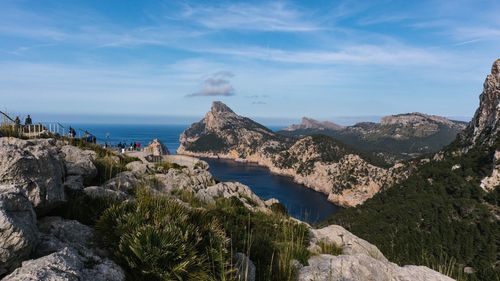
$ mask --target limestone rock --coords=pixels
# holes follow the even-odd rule
[[[82,176],[85,181],[89,181],[93,179],[97,174],[97,169],[94,163],[96,156],[96,152],[89,150],[83,150],[74,146],[70,145],[65,145],[60,149],[64,156],[64,160],[66,167],[67,175],[74,176]]]
[[[256,195],[253,193],[249,187],[240,183],[236,182],[223,182],[196,191],[196,196],[202,200],[206,202],[214,202],[215,199],[220,198],[228,198],[235,197],[239,199],[247,208],[252,209],[255,207],[259,207],[263,209],[266,207],[265,203]]]
[[[21,266],[2,280],[114,280],[124,280],[125,277],[122,269],[109,259],[98,254],[102,252],[94,244],[92,238],[94,234],[93,229],[76,221],[63,219],[59,217],[45,217],[37,223],[40,230],[41,240],[36,250],[36,259],[23,262]]]
[[[490,175],[482,179],[480,185],[485,191],[491,191],[499,187],[500,187],[500,151],[498,150],[494,153],[493,160],[493,168]]]
[[[27,259],[38,243],[38,231],[36,225],[36,215],[30,202],[22,191],[14,186],[0,185],[0,276],[20,265],[22,260]]]
[[[51,139],[29,140],[24,140],[13,138],[0,138],[0,183],[5,184],[14,184],[20,186],[27,194],[29,199],[38,211],[45,211],[64,201],[65,197],[63,183],[63,178],[65,175],[64,165],[56,146],[55,141]]]
[[[196,191],[207,187],[215,184],[215,180],[213,179],[211,174],[207,171],[202,169],[170,169],[164,174],[157,174],[153,177],[157,180],[157,189],[161,191],[169,191],[175,189],[181,190]]]
[[[152,164],[146,163],[141,162],[143,161],[134,161],[129,163],[125,166],[127,170],[139,175],[144,175],[152,172],[153,168],[154,168]]]
[[[246,281],[255,281],[256,275],[256,268],[254,264],[245,254],[241,253],[236,253],[235,256],[236,267],[238,270],[239,280]]]
[[[104,188],[126,192],[126,193],[130,192],[135,188],[141,185],[142,181],[143,182],[141,177],[135,172],[129,171],[126,171],[119,173],[113,178],[107,181],[103,186]]]
[[[46,256],[33,260],[23,262],[21,267],[17,269],[9,275],[2,279],[6,281],[56,280],[67,281],[73,280],[78,281],[83,280],[106,281],[121,281],[126,279],[123,270],[111,261],[107,259],[103,260],[97,257],[87,258],[80,255],[76,249],[66,247],[61,250]]]
[[[89,186],[91,187],[86,187],[83,191],[83,193],[91,198],[96,199],[106,199],[114,201],[118,201],[118,202],[126,200],[130,196],[126,193],[118,190],[107,189],[99,186]]]
[[[325,241],[331,243],[333,243],[342,248],[344,254],[350,255],[359,254],[363,254],[384,262],[388,261],[387,260],[380,250],[375,246],[364,240],[354,235],[340,226],[336,225],[332,225],[319,229],[311,229],[311,244],[310,248],[313,252],[317,252],[317,248],[316,243],[320,241]]]
[[[484,83],[483,91],[480,97],[480,104],[472,120],[466,130],[461,134],[459,139],[463,144],[466,151],[475,145],[482,144],[492,146],[494,145],[500,135],[500,59],[497,59],[493,64],[491,72],[487,77]]]
[[[340,281],[381,280],[386,281],[453,281],[453,279],[441,274],[426,267],[420,266],[410,266],[400,267],[393,263],[378,260],[364,254],[356,254],[354,255],[342,255],[338,256],[324,255],[313,256],[309,261],[309,265],[304,267],[299,270],[298,281],[315,281],[317,280]]]

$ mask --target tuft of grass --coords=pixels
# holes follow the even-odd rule
[[[181,170],[184,168],[186,168],[186,166],[182,166],[176,163],[174,163],[166,161],[161,161],[163,162],[156,163],[155,166],[156,169],[161,171],[166,172],[171,169]]]
[[[316,243],[319,247],[319,253],[317,254],[325,254],[337,256],[342,254],[342,248],[337,245],[336,243],[328,241],[329,240],[322,239]]]
[[[213,216],[219,219],[227,236],[231,238],[231,247],[234,252],[241,252],[246,254],[254,263],[256,267],[256,280],[269,281],[278,280],[282,281],[291,280],[295,280],[297,271],[292,261],[296,260],[305,265],[310,255],[307,249],[309,242],[309,231],[306,226],[292,220],[287,216],[277,213],[270,214],[259,212],[254,213],[245,208],[241,202],[235,198],[229,198],[227,199],[219,199],[214,206],[210,206],[208,212]]]

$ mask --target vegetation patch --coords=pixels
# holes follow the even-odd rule
[[[135,201],[127,201],[106,210],[96,225],[97,236],[101,245],[110,250],[114,257],[126,270],[131,280],[227,280],[232,274],[228,245],[229,241],[217,219],[200,209],[191,209],[165,196],[153,195],[143,190],[138,192]]]
[[[487,193],[479,187],[481,179],[491,172],[494,151],[500,149],[499,142],[493,148],[477,147],[471,150],[466,155],[456,156],[451,152],[441,161],[433,161],[419,168],[419,171],[403,182],[376,195],[358,208],[343,209],[328,222],[342,225],[358,236],[375,244],[392,261],[402,264],[420,264],[432,266],[436,270],[442,269],[444,264],[453,264],[453,270],[447,269],[452,276],[464,280],[500,280],[500,268],[498,268],[500,231],[498,220],[492,210],[497,208],[500,197],[500,189]],[[472,267],[477,272],[462,277],[457,274],[465,267]],[[459,148],[451,146],[448,151],[455,151]],[[459,169],[451,169],[457,164],[461,165]]]

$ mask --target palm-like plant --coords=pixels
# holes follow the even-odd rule
[[[218,221],[201,210],[188,208],[169,198],[157,195],[152,195],[144,191],[139,192],[135,201],[121,203],[108,209],[103,215],[97,224],[98,236],[102,244],[110,249],[135,280],[225,280],[231,273],[229,262],[230,258],[227,248],[228,240]]]

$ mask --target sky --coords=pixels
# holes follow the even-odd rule
[[[0,8],[0,110],[23,115],[29,113],[49,118],[110,118],[125,121],[133,119],[148,121],[178,122],[203,116],[213,100],[222,100],[241,115],[282,122],[306,116],[323,120],[338,120],[349,117],[376,116],[410,112],[419,112],[461,118],[470,118],[476,109],[484,80],[494,60],[500,57],[500,1],[424,1],[184,1],[152,1],[101,0],[71,1],[47,0],[41,1],[1,0]]]

